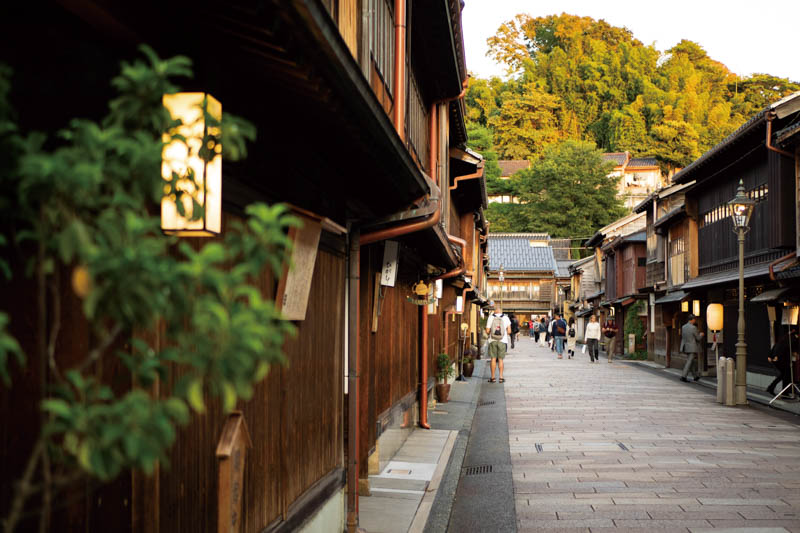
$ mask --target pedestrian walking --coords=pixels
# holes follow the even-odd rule
[[[690,314],[687,323],[682,327],[681,334],[681,339],[680,352],[686,355],[686,360],[680,380],[686,383],[688,374],[692,371],[694,382],[700,379],[699,371],[698,353],[700,352],[700,343],[704,335],[704,333],[698,331],[696,324],[696,317]]]
[[[771,396],[775,394],[775,389],[778,383],[781,382],[782,387],[786,387],[790,382],[791,378],[790,361],[791,363],[790,351],[795,354],[799,351],[798,342],[798,334],[792,330],[791,334],[784,334],[774,345],[767,359],[780,373],[766,389]]]
[[[567,331],[567,324],[563,319],[559,313],[556,313],[554,319],[551,324],[554,344],[558,359],[563,359],[564,343]]]
[[[586,327],[585,334],[585,338],[588,348],[591,362],[597,362],[599,359],[599,342],[601,335],[601,330],[600,325],[595,315],[591,315],[590,320]]]
[[[538,317],[533,320],[532,325],[532,334],[535,343],[539,343],[540,329],[540,321]]]
[[[502,313],[502,308],[497,306],[494,312],[487,321],[487,326],[486,331],[489,336],[488,354],[491,359],[490,367],[491,373],[490,383],[495,383],[495,376],[496,368],[499,367],[499,383],[505,382],[503,375],[504,367],[503,361],[505,357],[510,340],[511,330],[511,322],[509,318]]]
[[[608,318],[603,328],[603,333],[606,338],[607,354],[608,363],[612,363],[613,358],[616,346],[616,336],[618,332],[618,329],[613,318]]]
[[[555,345],[553,327],[554,323],[556,319],[554,315],[553,317],[548,320],[547,336],[547,340],[551,351],[555,351]]]
[[[573,358],[575,354],[575,350],[577,339],[577,337],[574,317],[570,317],[568,323],[568,328],[566,340],[567,344],[567,350],[568,358]]]
[[[511,349],[515,349],[515,342],[520,329],[519,325],[519,321],[514,313],[510,313],[509,317],[511,325],[511,330],[510,343]]]
[[[546,344],[547,330],[547,323],[545,317],[542,317],[540,321],[539,334],[539,338],[540,344],[543,348]]]

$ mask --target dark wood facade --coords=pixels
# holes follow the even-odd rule
[[[375,277],[382,270],[383,244],[362,245],[356,278],[348,274],[350,236],[323,232],[315,264],[306,320],[297,322],[298,335],[284,343],[288,367],[274,368],[241,406],[253,442],[245,467],[243,531],[293,531],[345,486],[350,444],[358,439],[356,478],[368,476],[367,459],[379,440],[381,423],[399,406],[407,412],[420,402],[421,320],[428,320],[428,381],[432,386],[435,355],[444,350],[455,361],[460,321],[467,321],[476,333],[475,307],[464,301],[464,313],[454,314],[458,296],[476,302],[485,292],[486,195],[479,155],[464,156],[466,137],[460,92],[466,78],[458,2],[405,3],[408,8],[406,74],[407,105],[399,132],[394,121],[396,90],[377,42],[363,23],[371,5],[380,3],[392,17],[394,1],[366,0],[259,2],[244,0],[214,5],[144,2],[132,7],[91,0],[50,7],[42,14],[33,6],[0,17],[3,49],[14,51],[6,58],[20,73],[15,101],[25,129],[55,130],[73,116],[101,117],[119,60],[136,56],[135,45],[146,40],[163,56],[181,52],[192,57],[196,75],[186,88],[211,91],[226,109],[255,123],[259,136],[246,161],[225,165],[223,202],[226,225],[251,201],[287,202],[364,233],[420,220],[406,214],[421,198],[439,195],[442,222],[400,238],[399,276],[395,288],[376,288]],[[201,532],[217,528],[215,447],[225,420],[219,403],[207,398],[207,412],[180,431],[169,461],[152,476],[129,471],[111,484],[86,483],[77,487],[53,517],[59,531]],[[35,439],[39,374],[31,368],[13,379],[18,386],[0,389],[0,466],[5,482],[0,489],[0,515],[5,516],[11,480],[19,478],[24,448]],[[78,360],[88,344],[89,332],[75,296],[64,290],[63,361]],[[1,309],[12,310],[12,332],[27,343],[35,309],[14,304],[25,300],[30,288],[15,281],[0,297]],[[447,279],[433,314],[407,301],[412,283],[459,267],[465,272]],[[348,368],[344,335],[357,313],[346,314],[347,288],[357,282],[358,339],[350,339],[350,349],[359,346],[359,368]],[[358,376],[357,427],[348,427],[350,394],[345,393],[345,375]],[[134,386],[117,367],[105,365],[101,375],[121,391]],[[277,280],[266,274],[257,282],[265,296],[274,298]],[[157,348],[170,342],[156,330],[140,334]],[[57,95],[41,81],[43,73],[63,82]],[[458,237],[468,242],[463,253],[448,238]],[[166,393],[179,374],[158,385]],[[396,30],[393,19],[384,27]],[[431,129],[431,113],[438,117]]]

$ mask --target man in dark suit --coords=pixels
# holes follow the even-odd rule
[[[699,366],[698,355],[701,350],[701,343],[704,333],[698,331],[696,324],[696,317],[693,315],[689,315],[689,319],[686,324],[682,327],[681,334],[681,339],[680,352],[685,354],[687,359],[682,374],[681,381],[687,382],[687,376],[692,370],[694,381],[699,380]]]

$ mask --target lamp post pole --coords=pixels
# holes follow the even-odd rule
[[[736,196],[728,204],[733,225],[733,228],[737,235],[739,258],[739,287],[738,291],[739,303],[739,313],[737,327],[736,360],[735,387],[735,405],[747,405],[746,387],[747,383],[747,346],[745,338],[744,295],[744,247],[745,235],[749,229],[749,222],[756,202],[746,194],[742,180],[740,180]]]
[[[745,228],[740,227],[737,231],[738,237],[738,244],[739,260],[738,264],[739,272],[739,283],[738,296],[739,304],[737,330],[736,357],[735,398],[736,405],[747,405],[746,386],[746,370],[747,348],[745,337],[744,285],[744,252]]]

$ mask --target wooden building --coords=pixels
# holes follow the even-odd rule
[[[631,209],[642,201],[651,193],[665,184],[656,157],[632,157],[629,151],[622,152],[604,153],[602,156],[604,160],[613,164],[610,176],[618,179],[618,198],[622,201],[626,208]]]
[[[588,320],[588,314],[594,314],[602,324],[612,316],[622,330],[624,315],[615,313],[633,302],[634,294],[638,288],[639,282],[644,283],[643,272],[638,271],[645,266],[639,266],[639,260],[645,253],[641,246],[644,241],[639,234],[643,235],[646,227],[645,214],[633,213],[615,221],[600,229],[589,239],[583,245],[594,250],[595,282],[599,282],[599,290],[593,294],[587,294],[581,316]],[[622,350],[622,342],[616,342],[617,350]],[[619,247],[623,249],[623,255],[618,255]],[[626,273],[627,268],[632,268],[631,272]],[[607,257],[609,253],[614,257]],[[632,292],[628,290],[635,287]],[[600,342],[606,342],[604,338]]]
[[[670,366],[682,367],[686,358],[679,354],[680,339],[680,327],[686,320],[690,305],[688,293],[680,289],[696,273],[697,265],[692,259],[691,250],[696,248],[697,233],[686,213],[685,190],[694,183],[668,186],[654,193],[634,209],[638,213],[647,213],[647,263],[645,284],[638,289],[648,296],[648,355],[651,360]]]
[[[497,305],[501,305],[506,314],[513,312],[519,316],[521,322],[533,315],[545,315],[554,313],[557,301],[556,296],[555,274],[558,268],[549,243],[550,237],[546,234],[522,233],[490,233],[488,239],[489,264],[488,281],[488,297]],[[503,281],[499,278],[502,269]]]
[[[765,386],[772,380],[773,369],[766,359],[772,342],[787,329],[780,324],[783,308],[797,304],[796,280],[789,275],[782,279],[777,276],[788,271],[797,254],[797,151],[791,128],[800,116],[800,91],[770,105],[751,118],[732,134],[674,176],[673,182],[680,185],[694,183],[685,189],[691,259],[688,279],[680,288],[692,303],[689,310],[700,311],[700,324],[703,329],[706,304],[721,303],[724,307],[724,325],[721,354],[734,358],[738,310],[738,245],[726,204],[734,197],[741,179],[748,196],[756,202],[745,240],[745,322],[746,328],[748,385]],[[708,349],[702,361],[706,368],[713,368],[712,355]],[[778,131],[783,132],[778,143]]]
[[[359,489],[366,494],[369,469],[387,459],[416,423],[426,427],[426,401],[433,384],[433,355],[445,351],[455,358],[460,321],[477,324],[475,305],[486,293],[487,225],[482,213],[487,204],[481,157],[467,149],[463,97],[466,75],[459,1],[413,3],[406,0],[293,0],[288,2],[243,0],[210,4],[184,1],[117,3],[88,0],[47,6],[29,5],[0,8],[0,37],[6,60],[16,70],[14,99],[23,129],[57,130],[71,117],[101,117],[110,94],[108,80],[118,72],[120,60],[135,57],[138,43],[147,42],[163,57],[180,53],[193,58],[195,76],[185,88],[211,93],[229,111],[255,123],[259,136],[246,161],[223,166],[223,231],[251,201],[288,202],[297,210],[332,221],[321,232],[314,263],[306,319],[296,322],[298,334],[283,345],[289,366],[274,369],[256,388],[251,400],[239,404],[252,441],[244,473],[242,530],[247,532],[357,529]],[[149,476],[137,471],[126,472],[110,484],[80,481],[54,513],[54,531],[201,532],[215,530],[218,519],[216,446],[226,419],[217,400],[207,397],[207,412],[180,430],[169,456],[170,466]],[[22,474],[21,450],[35,439],[39,406],[29,395],[32,383],[49,379],[33,370],[15,378],[16,387],[0,390],[0,472],[0,515],[6,515],[11,482]],[[4,287],[0,307],[11,314],[11,330],[25,347],[35,342],[26,328],[35,310],[22,283]],[[61,312],[70,319],[64,357],[81,350],[90,334],[78,301],[65,290]],[[433,304],[422,307],[409,302],[412,283],[429,282]],[[381,284],[387,242],[396,243],[393,286]],[[266,297],[274,298],[277,280],[267,275],[258,281]],[[130,378],[116,377],[115,387],[135,387]],[[170,341],[153,335],[149,340],[159,347]],[[385,447],[380,438],[396,429]],[[35,511],[23,528],[34,528]]]
[[[568,269],[570,276],[570,285],[568,305],[576,319],[577,335],[577,340],[583,343],[586,325],[592,312],[592,306],[590,302],[600,291],[600,275],[594,254],[590,256],[573,262]]]

